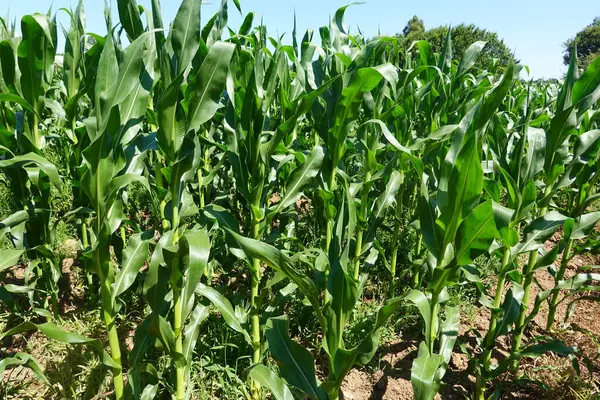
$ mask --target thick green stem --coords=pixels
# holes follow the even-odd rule
[[[87,248],[89,245],[88,234],[87,229],[87,225],[85,221],[86,220],[82,220],[81,225],[81,231],[82,245],[83,249],[87,249]]]
[[[259,290],[261,277],[260,260],[256,258],[253,261],[253,266],[251,286],[251,326],[253,353],[253,364],[261,363],[261,341],[260,319],[258,305]],[[262,397],[260,384],[253,379],[251,382],[251,390],[254,399],[259,399]],[[256,240],[260,240],[259,221],[253,218],[252,223],[252,237]]]
[[[181,289],[178,287],[173,287],[174,308],[173,325],[174,333],[176,338],[175,349],[178,353],[183,353],[183,340],[182,336],[183,314],[183,305],[181,297]],[[179,225],[180,221],[179,214],[179,199],[177,186],[177,182],[173,181],[171,184],[171,194],[172,214],[171,227],[173,231],[172,241],[174,245],[178,244],[179,238]],[[185,375],[185,367],[181,365],[176,365],[176,400],[183,400],[185,397],[186,388]],[[171,268],[179,268],[179,260],[176,258]]]
[[[438,302],[439,294],[433,292],[431,300],[431,311],[429,325],[429,330],[428,345],[430,354],[434,354],[434,346],[437,335],[437,331],[435,323],[437,318],[437,314],[439,307]]]
[[[34,142],[34,144],[37,149],[41,149],[41,139],[39,135],[38,120],[37,116],[34,113],[33,118],[32,131],[32,135]]]
[[[477,376],[475,392],[475,399],[478,400],[485,399],[486,380],[484,375],[489,369],[492,351],[495,343],[495,334],[498,318],[498,313],[496,310],[500,307],[503,295],[506,280],[505,271],[510,259],[510,249],[507,248],[504,252],[494,298],[493,307],[494,308],[491,313],[490,321],[488,330],[484,340],[484,349],[482,359],[481,370]]]
[[[329,253],[332,237],[334,222],[332,219],[328,219],[327,224],[326,233],[325,252],[328,256]],[[325,286],[324,295],[324,304],[330,303],[331,297],[327,289],[327,285],[329,273],[329,268],[327,268],[324,275],[324,282]]]
[[[253,310],[251,322],[252,326],[253,357],[253,363],[260,363],[260,357],[261,340],[260,329],[260,323],[257,305],[257,301],[259,293],[260,275],[260,260],[256,259],[253,262],[253,268],[258,270],[258,274],[256,271],[252,274],[251,301],[251,305]]]
[[[510,249],[507,248],[504,252],[497,284],[493,305],[494,309],[491,314],[489,326],[485,339],[485,349],[483,355],[483,365],[485,370],[489,370],[489,364],[494,343],[495,343],[495,332],[497,324],[498,312],[495,311],[500,307],[503,295],[506,279],[505,273],[504,272],[509,262],[510,256]]]
[[[367,216],[368,198],[370,186],[371,172],[366,172],[363,184],[361,199],[360,213],[361,221],[357,228],[357,234],[355,250],[354,263],[354,279],[358,280],[360,272],[360,258],[362,251],[363,229],[362,223],[367,223],[366,222]]]
[[[173,239],[172,239],[174,244],[177,244],[179,240],[179,211],[178,206],[174,205],[172,208],[172,215],[171,228],[173,231]],[[175,198],[172,198],[172,203],[176,204],[176,202]]]
[[[357,228],[358,230],[356,238],[355,249],[354,263],[353,272],[353,276],[355,280],[358,280],[360,272],[360,259],[362,244],[363,235],[363,231],[361,228]]]
[[[414,289],[418,289],[420,281],[420,267],[422,267],[418,264],[416,262],[414,266],[413,277],[413,287]],[[418,233],[417,234],[418,236],[416,250],[416,254],[417,258],[421,255],[422,239],[422,235]]]
[[[176,352],[183,354],[183,349],[182,326],[183,322],[181,292],[178,288],[174,294],[175,298],[174,317],[174,322],[173,326],[176,339],[175,348]],[[185,383],[184,366],[176,366],[176,400],[183,400],[185,397],[186,386]],[[191,360],[185,360],[189,362]]]
[[[123,246],[126,247],[127,244],[126,233],[125,227],[122,225],[121,224],[120,230],[120,234],[122,242],[123,242]]]
[[[525,320],[527,316],[527,310],[529,302],[531,287],[533,280],[533,275],[532,271],[537,261],[538,255],[538,249],[529,252],[529,260],[523,271],[524,283],[523,288],[524,292],[519,320],[516,326],[515,333],[512,345],[512,355],[521,349],[522,339],[525,328]],[[511,369],[513,373],[517,372],[519,364],[519,360],[515,360],[512,365]]]
[[[400,219],[395,219],[395,225],[393,237],[392,250],[390,265],[391,280],[390,285],[390,289],[389,294],[390,298],[393,298],[395,293],[396,274],[397,264],[397,257],[399,245],[400,223]]]
[[[83,250],[87,249],[89,245],[88,232],[87,224],[85,220],[81,220],[81,234],[82,246]],[[86,276],[89,288],[90,287],[91,288],[93,284],[93,277],[92,273],[88,270],[86,268]]]
[[[51,297],[54,320],[58,320],[60,319],[59,306],[58,297],[56,287],[52,287]]]
[[[477,376],[476,380],[475,395],[475,400],[485,400],[485,390],[486,382],[484,377],[481,373]]]
[[[202,169],[200,167],[197,172],[198,186],[198,192],[200,204],[200,208],[204,208],[205,204],[205,195],[204,190],[202,185],[203,177]]]
[[[555,280],[555,287],[552,291],[552,295],[549,306],[549,311],[546,328],[547,330],[551,330],[554,323],[556,310],[557,309],[560,291],[560,289],[556,288],[558,284],[564,277],[568,263],[570,260],[570,255],[573,243],[573,240],[568,240],[565,248],[563,252],[562,257],[560,268],[556,275]]]
[[[117,366],[112,368],[114,389],[116,400],[120,400],[124,398],[124,383],[122,374],[121,359],[120,343],[115,323],[115,313],[111,305],[112,304],[110,290],[110,286],[107,280],[103,280],[101,290],[103,314],[108,336],[109,345],[111,353],[111,357]]]
[[[515,333],[513,337],[512,350],[512,354],[518,352],[521,348],[522,337],[525,329],[525,322],[529,301],[531,285],[533,281],[533,269],[537,261],[538,255],[538,251],[537,249],[530,252],[528,263],[523,269],[524,284],[523,287],[524,293],[522,301],[521,311],[518,323],[515,329]],[[517,373],[520,361],[519,358],[512,363],[511,370],[515,375]],[[540,208],[539,217],[544,216],[547,211],[547,207]],[[549,195],[551,191],[551,187],[547,186],[545,190],[545,196]]]
[[[329,256],[330,247],[333,234],[334,224],[334,218],[328,218],[327,223],[326,231],[325,248],[325,253]],[[325,286],[324,297],[324,304],[327,304],[332,299],[327,289],[327,285],[329,273],[329,267],[325,272],[324,282]],[[334,190],[336,168],[334,167],[329,178],[328,188],[333,194]]]

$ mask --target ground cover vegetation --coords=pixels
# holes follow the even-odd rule
[[[351,33],[344,23],[345,6],[317,31],[297,32],[295,20],[288,35],[273,37],[253,13],[246,13],[239,29],[228,26],[228,13],[242,11],[240,2],[223,0],[217,15],[204,16],[198,0],[183,0],[173,21],[163,21],[159,1],[146,8],[131,0],[118,0],[118,22],[107,9],[105,37],[86,31],[84,6],[23,16],[19,23],[0,18],[0,350],[1,394],[4,398],[225,399],[270,399],[433,398],[459,395],[478,400],[513,396],[591,398],[598,393],[598,252],[599,248],[600,56],[581,69],[574,48],[563,82],[532,81],[517,60],[495,58],[484,41],[462,43],[456,56],[451,29],[436,30],[435,52],[428,41],[395,36],[366,37]],[[362,389],[354,387],[359,373],[380,377],[380,382]],[[56,62],[59,34],[66,40],[61,64]],[[70,25],[57,25],[56,13],[68,14]],[[403,380],[409,382],[407,391],[393,389]]]

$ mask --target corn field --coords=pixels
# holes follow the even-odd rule
[[[217,15],[202,16],[200,0],[183,0],[173,21],[163,21],[159,0],[146,9],[132,0],[117,0],[119,22],[106,10],[107,36],[87,32],[82,2],[75,9],[21,16],[20,22],[0,18],[0,364],[2,397],[19,398],[9,372],[26,370],[41,398],[184,399],[350,399],[343,382],[355,369],[378,369],[381,350],[403,320],[415,330],[415,351],[407,368],[415,400],[434,399],[448,384],[445,379],[454,352],[467,353],[471,382],[463,396],[476,400],[501,398],[505,382],[529,380],[522,364],[549,354],[583,369],[578,345],[560,339],[579,303],[598,301],[599,265],[582,265],[574,273],[569,263],[576,256],[598,252],[600,119],[600,57],[579,72],[576,53],[562,82],[533,81],[520,63],[477,65],[486,42],[474,42],[459,59],[453,55],[450,32],[439,54],[425,41],[403,44],[398,37],[353,35],[344,25],[345,6],[335,12],[329,23],[315,31],[297,32],[295,20],[288,35],[274,38],[252,12],[245,14],[241,27],[228,27],[228,13],[242,13],[240,2],[223,0]],[[9,343],[40,337],[96,362],[95,372],[107,378],[94,389],[57,385],[38,357]],[[77,315],[62,306],[70,276],[64,270],[64,240],[72,241],[82,299],[77,307],[92,313],[98,329],[89,332],[70,323]],[[473,342],[467,346],[460,338],[465,326],[463,302],[486,312],[485,326],[472,332]],[[552,286],[539,289],[538,275],[549,274]],[[67,13],[71,25],[58,27],[57,14]],[[56,61],[60,34],[65,43],[61,64]],[[460,291],[470,292],[467,301],[455,301]],[[223,377],[209,385],[206,375]]]

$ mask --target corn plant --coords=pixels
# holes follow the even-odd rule
[[[191,356],[198,333],[198,325],[206,315],[204,306],[194,306],[194,290],[204,272],[208,260],[210,244],[206,230],[188,229],[182,220],[190,210],[194,210],[187,184],[197,176],[201,156],[199,139],[204,133],[201,126],[211,119],[217,110],[225,84],[234,48],[232,44],[219,41],[207,44],[200,36],[200,3],[193,1],[183,1],[165,43],[167,47],[160,52],[160,61],[163,65],[160,86],[164,89],[156,104],[157,126],[156,141],[167,166],[163,168],[155,163],[155,175],[167,177],[169,201],[166,205],[165,215],[169,224],[164,224],[162,236],[154,251],[144,285],[146,299],[152,310],[146,325],[140,327],[140,335],[148,334],[157,338],[171,358],[175,369],[175,384],[173,390],[175,398],[183,399],[189,396],[189,382]],[[196,56],[202,61],[197,70],[192,64]],[[128,35],[134,36],[136,30],[135,25],[128,27]],[[165,305],[165,297],[170,289],[173,298]],[[143,349],[137,348],[135,354],[143,354]],[[153,13],[160,13],[160,9],[156,8]]]
[[[402,38],[351,32],[343,21],[348,5],[337,9],[327,25],[299,36],[295,16],[290,36],[269,36],[268,28],[246,12],[239,28],[229,27],[229,1],[222,0],[216,13],[202,22],[200,1],[183,0],[172,23],[163,20],[159,0],[141,6],[134,0],[116,0],[117,22],[106,7],[106,36],[87,32],[82,0],[73,10],[61,9],[70,24],[61,29],[65,44],[62,65],[56,62],[59,31],[53,12],[23,16],[18,37],[16,23],[0,18],[0,182],[10,195],[10,210],[1,209],[0,299],[10,313],[0,339],[36,330],[60,343],[84,345],[101,355],[103,364],[110,369],[115,399],[145,399],[168,396],[181,400],[197,397],[195,383],[224,370],[239,386],[239,397],[343,399],[343,381],[353,367],[371,364],[390,317],[403,305],[413,305],[422,336],[410,375],[416,399],[434,399],[444,380],[458,336],[461,314],[453,299],[458,285],[477,291],[482,306],[490,310],[489,326],[474,333],[478,346],[469,354],[474,398],[484,400],[505,376],[519,378],[519,360],[550,352],[575,359],[579,350],[559,342],[555,333],[558,306],[566,305],[565,323],[580,300],[596,300],[598,266],[585,266],[571,276],[568,262],[598,245],[594,234],[600,215],[594,208],[598,199],[600,57],[579,75],[575,53],[563,82],[525,81],[525,68],[518,64],[476,63],[487,43],[475,42],[457,60],[449,32],[438,52],[424,39],[402,45]],[[87,278],[85,294],[100,311],[107,344],[62,329],[59,224],[77,231],[80,261]],[[29,368],[42,383],[54,384],[33,357],[19,351],[0,361],[0,371],[19,366]],[[547,335],[531,336],[530,325],[543,305],[548,304]],[[132,314],[139,320],[129,352],[124,349],[121,323]],[[537,274],[550,272],[554,284],[531,299]],[[392,279],[375,299],[362,300],[387,269]],[[17,263],[26,270],[24,285],[3,282]],[[502,337],[512,338],[510,353],[493,358]],[[216,351],[225,353],[223,366],[210,358]],[[202,388],[226,397],[223,381],[218,388]],[[303,317],[319,323],[295,329]],[[237,357],[235,369],[228,366],[231,348]],[[242,344],[222,339],[233,334]],[[401,319],[410,320],[412,306]]]
[[[9,91],[1,95],[2,105],[2,142],[0,147],[3,157],[0,168],[4,174],[6,183],[12,192],[19,210],[4,222],[2,230],[11,232],[11,239],[16,249],[26,250],[27,257],[34,261],[30,264],[26,279],[29,288],[22,288],[21,293],[28,293],[34,307],[34,288],[41,290],[51,299],[51,307],[54,317],[58,317],[58,290],[57,283],[60,278],[60,267],[58,258],[53,251],[54,232],[52,186],[60,189],[61,183],[57,168],[45,159],[42,152],[45,146],[46,129],[40,131],[41,119],[51,100],[44,98],[52,80],[56,47],[56,22],[46,15],[36,14],[23,17],[21,22],[22,38],[7,38],[0,42],[0,57],[2,61],[3,81]]]
[[[243,250],[244,255],[253,259],[259,259],[273,269],[283,274],[300,289],[312,306],[323,333],[322,345],[327,354],[329,362],[329,373],[327,382],[320,382],[315,375],[314,361],[310,352],[290,339],[288,332],[288,320],[286,316],[270,318],[266,325],[266,334],[271,355],[277,360],[282,378],[312,399],[338,399],[341,395],[341,384],[353,365],[365,365],[373,357],[378,345],[380,331],[383,325],[402,302],[400,298],[390,299],[378,310],[376,322],[364,339],[354,347],[347,348],[343,335],[346,324],[360,296],[365,277],[355,281],[350,271],[349,245],[342,249],[342,239],[347,236],[352,237],[356,224],[356,213],[352,199],[348,197],[348,212],[345,211],[345,204],[340,208],[331,247],[339,256],[335,264],[329,267],[327,289],[330,294],[329,300],[326,304],[320,299],[318,284],[309,277],[299,272],[294,264],[284,253],[269,245],[240,235],[227,227],[231,247]],[[250,371],[250,375],[270,389],[277,398],[284,398],[290,395],[286,384],[264,366],[255,364]]]

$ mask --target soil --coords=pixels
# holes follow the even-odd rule
[[[591,399],[600,394],[600,303],[593,301],[580,301],[566,324],[562,324],[567,310],[567,302],[561,303],[557,309],[554,332],[545,331],[548,311],[546,302],[525,333],[524,342],[528,339],[542,335],[551,336],[578,349],[577,359],[580,371],[578,375],[570,360],[552,353],[548,353],[536,359],[521,359],[520,371],[526,379],[522,384],[515,384],[513,376],[505,376],[500,382],[503,399]],[[374,372],[372,367],[356,368],[349,373],[342,386],[345,399],[360,400],[408,400],[414,398],[410,377],[411,365],[417,354],[418,340],[408,334],[399,337],[395,342],[381,348],[373,359],[379,366]],[[490,313],[487,308],[479,307],[476,315],[468,318],[463,314],[457,342],[437,399],[463,399],[474,392],[475,377],[469,373],[469,357],[461,352],[460,345],[464,345],[470,353],[477,351],[474,331],[484,334],[489,325]],[[554,278],[544,269],[535,272],[535,279],[539,285],[532,285],[529,308],[533,307],[537,293],[554,287]],[[600,258],[587,254],[576,256],[569,262],[565,278],[569,278],[580,271],[583,266],[600,265]],[[510,354],[511,337],[504,336],[498,339],[496,351],[492,357],[494,363]],[[546,251],[556,245],[560,239],[557,235],[545,244]],[[493,393],[496,388],[488,388],[488,395]],[[560,258],[554,263],[558,267],[561,262]]]
[[[522,359],[520,371],[528,381],[516,385],[512,376],[503,376],[500,383],[503,399],[592,399],[600,393],[600,303],[593,301],[580,301],[567,323],[562,324],[568,306],[562,302],[557,311],[555,329],[552,333],[545,330],[548,311],[545,303],[526,331],[524,341],[542,335],[552,336],[579,350],[577,357],[580,373],[576,371],[569,359],[550,353],[536,359]],[[344,381],[342,389],[345,400],[408,400],[414,398],[410,375],[411,366],[416,356],[420,338],[418,334],[406,332],[399,335],[395,341],[383,345],[368,366],[351,370]],[[461,348],[472,354],[479,351],[476,344],[476,332],[483,333],[488,329],[490,313],[486,307],[478,307],[475,315],[463,315],[457,342],[441,387],[436,399],[463,399],[474,392],[474,377],[469,371],[469,357]],[[73,254],[66,252],[61,267],[63,277],[60,289],[61,312],[67,314],[85,304],[84,277],[74,250]],[[40,333],[33,333],[27,337],[19,335],[6,340],[0,354],[7,355],[23,351],[31,353],[37,359],[44,359],[43,346],[31,349],[31,341]],[[554,287],[554,278],[544,269],[536,272],[535,277],[537,284],[532,286],[529,307],[533,307],[536,295],[541,291]],[[577,255],[569,262],[566,274],[566,279],[581,271],[583,266],[600,264],[600,256]],[[18,379],[35,382],[29,369],[18,367],[3,372],[2,381]],[[504,336],[499,338],[496,349],[492,357],[495,362],[510,354],[511,337]],[[23,266],[17,265],[10,270],[9,277],[14,282],[23,281],[26,270]],[[132,349],[134,331],[129,329],[123,346]],[[545,244],[547,250],[551,249],[561,238],[553,238]],[[488,394],[492,394],[496,388],[489,387]],[[555,263],[557,267],[561,262],[560,257]]]

